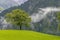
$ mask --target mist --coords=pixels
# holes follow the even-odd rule
[[[45,19],[45,16],[51,12],[59,12],[60,10],[60,8],[52,7],[48,7],[44,8],[39,8],[38,13],[34,13],[30,16],[32,20],[33,23],[40,22],[44,17]]]

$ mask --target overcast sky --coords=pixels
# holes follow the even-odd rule
[[[14,1],[20,5],[28,0],[12,0]]]

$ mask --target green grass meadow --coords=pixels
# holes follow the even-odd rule
[[[31,31],[21,30],[0,30],[0,40],[60,40],[60,36],[56,36],[47,34],[35,32]]]

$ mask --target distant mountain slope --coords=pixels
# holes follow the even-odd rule
[[[60,0],[30,0],[21,5],[21,8],[25,10],[30,13],[32,13],[36,11],[37,11],[38,8],[51,7],[59,7],[60,5]]]
[[[49,7],[59,7],[60,5],[60,0],[29,0],[23,4],[19,6],[12,7],[11,9],[18,8],[20,8],[26,11],[31,14],[35,12],[40,8]],[[13,1],[13,3],[14,3],[14,2]]]

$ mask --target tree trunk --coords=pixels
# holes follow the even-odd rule
[[[21,27],[20,25],[20,29],[21,31]]]

